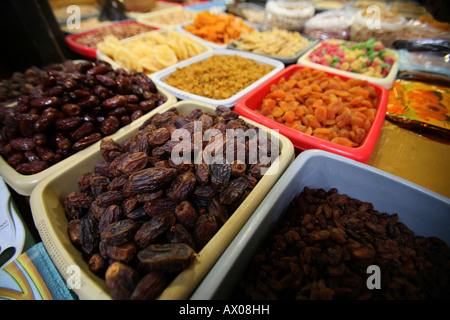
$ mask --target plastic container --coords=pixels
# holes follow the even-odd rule
[[[149,25],[154,27],[163,29],[165,28],[172,29],[176,27],[177,25],[192,22],[196,16],[196,12],[184,10],[174,10],[176,11],[164,12],[153,12],[139,16],[137,19],[138,22]]]
[[[40,172],[32,175],[25,175],[21,174],[7,163],[3,157],[0,157],[0,175],[9,186],[10,186],[18,193],[25,196],[29,196],[38,183],[46,177],[59,172],[65,168],[70,164],[78,161],[92,154],[99,147],[100,141],[92,145],[61,161]],[[127,125],[121,128],[115,133],[108,137],[115,139],[137,128],[141,125],[150,117],[150,113],[148,113]],[[159,107],[163,107],[173,105],[177,100],[171,93],[164,89],[157,87],[159,93],[165,96],[167,100],[164,104]]]
[[[170,32],[175,32],[185,35],[179,31],[164,29],[160,29],[152,31],[145,33],[128,38],[119,41],[124,44],[132,42],[137,39],[141,37],[145,37],[146,34],[150,34],[155,32],[161,34],[165,36]],[[129,69],[121,63],[114,60],[106,54],[101,50],[97,50],[96,55],[97,59],[103,60],[111,64],[114,69],[122,68]],[[197,39],[192,39],[192,41],[202,48],[203,52],[201,53],[210,52],[214,50],[202,42],[195,40]],[[152,73],[147,73],[148,76]],[[145,56],[146,59],[149,56]]]
[[[264,22],[264,29],[269,30],[275,27],[281,29],[300,32],[303,30],[305,22],[314,15],[315,11],[314,6],[310,2],[290,0],[268,0],[265,7],[266,15]]]
[[[253,54],[258,54],[269,58],[281,61],[283,64],[288,65],[295,63],[296,63],[299,58],[307,51],[314,46],[320,41],[316,39],[308,36],[302,35],[301,36],[309,40],[309,44],[303,49],[298,52],[291,57],[279,57],[274,55],[270,55],[254,52],[241,49],[237,47],[236,46],[233,42],[227,46],[227,49],[255,53]]]
[[[297,64],[329,72],[335,73],[339,75],[355,78],[369,81],[369,82],[380,85],[386,88],[386,89],[390,89],[396,78],[398,70],[398,56],[396,51],[391,49],[387,49],[395,59],[395,61],[392,66],[389,73],[386,77],[382,78],[373,77],[357,73],[345,71],[331,67],[309,61],[308,57],[313,50],[320,46],[320,43],[319,43],[305,53],[298,59]]]
[[[229,107],[234,106],[238,100],[284,68],[284,64],[279,61],[259,55],[241,51],[223,49],[221,50],[216,50],[199,55],[181,62],[171,67],[162,70],[153,74],[151,77],[155,84],[164,88],[180,99],[194,100],[216,106],[221,105]],[[207,59],[214,55],[238,55],[248,59],[254,60],[261,64],[271,65],[275,67],[273,70],[246,88],[227,99],[219,100],[209,98],[186,92],[168,85],[164,81],[170,74],[178,69]]]
[[[139,25],[147,28],[156,30],[156,28],[131,20],[128,20],[120,22],[114,23],[107,26],[102,27],[93,29],[85,32],[72,34],[66,36],[65,41],[69,48],[83,56],[91,58],[96,58],[96,54],[97,48],[90,47],[88,46],[82,45],[76,42],[79,38],[96,33],[97,32],[113,28],[124,25],[133,24]]]
[[[339,0],[337,1],[330,0],[332,1],[326,0],[313,0],[313,4],[315,8],[316,12],[323,12],[329,10],[338,10],[342,9],[346,6],[348,1]]]
[[[303,33],[308,36],[324,40],[325,39],[337,39],[348,40],[350,37],[350,28],[354,20],[354,14],[352,11],[340,10],[328,10],[321,13],[316,14],[315,16],[306,21]]]
[[[292,128],[290,128],[266,117],[255,111],[261,104],[263,99],[270,91],[271,85],[277,83],[283,77],[287,79],[296,71],[301,68],[306,68],[303,66],[295,65],[291,65],[280,72],[241,99],[236,103],[235,110],[241,115],[264,125],[272,129],[279,130],[279,133],[289,138],[293,143],[296,149],[300,151],[311,149],[319,149],[327,151],[365,163],[367,163],[375,146],[377,140],[383,123],[386,111],[388,99],[388,91],[384,88],[376,84],[372,84],[375,88],[378,95],[375,118],[362,143],[357,147],[352,148],[343,146],[321,139],[306,134]],[[325,72],[329,75],[336,75],[345,81],[351,77],[342,76],[331,72]]]
[[[98,300],[111,299],[105,281],[89,271],[86,261],[82,258],[81,254],[71,243],[67,235],[67,227],[68,223],[64,211],[63,199],[66,195],[78,188],[77,179],[81,174],[92,170],[97,162],[103,159],[97,146],[96,150],[87,156],[71,162],[57,172],[40,183],[32,193],[30,200],[34,221],[44,244],[52,260],[63,277],[67,280],[72,274],[67,272],[72,265],[80,268],[80,286],[73,289],[80,299]],[[263,176],[246,200],[241,204],[229,219],[199,253],[193,263],[176,277],[159,298],[164,299],[187,299],[195,289],[260,203],[284,171],[294,159],[294,150],[291,142],[283,136],[279,136],[279,147],[281,154],[272,166],[278,169],[273,171],[271,175]],[[204,111],[215,112],[214,106],[187,100],[151,112],[150,115],[164,112],[172,108],[177,108],[181,114],[187,114],[196,109],[200,109]],[[116,138],[117,143],[122,143],[137,131],[137,127]],[[250,124],[263,128],[260,124],[244,119]]]
[[[407,25],[407,20],[401,15],[388,11],[381,11],[381,9],[377,9],[371,10],[375,7],[370,7],[365,10],[361,10],[356,14],[354,22],[351,27],[350,39],[353,41],[362,42],[369,40],[371,38],[382,41],[385,46],[391,46],[395,40],[401,38]]]
[[[229,299],[237,283],[244,273],[251,258],[258,248],[266,239],[282,216],[287,205],[304,187],[329,189],[337,188],[340,193],[364,201],[372,203],[376,211],[392,214],[397,213],[399,220],[404,223],[417,235],[439,237],[450,246],[450,235],[448,231],[450,227],[450,199],[403,179],[370,166],[330,153],[320,150],[308,150],[299,155],[278,181],[252,216],[231,243],[191,297],[192,300],[203,299]]]

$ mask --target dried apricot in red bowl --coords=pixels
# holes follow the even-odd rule
[[[291,65],[277,74],[265,83],[238,101],[235,108],[238,113],[273,129],[277,129],[292,141],[297,150],[321,149],[345,156],[361,162],[368,162],[381,129],[387,105],[388,91],[383,87],[369,82],[311,68],[298,65]]]

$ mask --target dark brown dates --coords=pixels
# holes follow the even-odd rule
[[[195,252],[191,247],[183,243],[170,243],[168,244],[156,244],[150,245],[138,253],[138,258],[144,269],[151,271],[159,271],[169,273],[178,272],[186,268],[194,257]]]
[[[22,174],[35,174],[88,147],[102,138],[114,134],[120,129],[166,101],[165,97],[159,94],[149,78],[141,73],[113,70],[110,65],[101,61],[89,63],[89,67],[83,62],[76,64],[72,61],[68,60],[60,64],[49,65],[42,69],[30,68],[24,74],[16,73],[9,79],[2,81],[2,89],[14,91],[14,88],[22,87],[18,94],[7,93],[0,96],[0,115],[8,114],[8,116],[0,116],[0,144],[11,145],[14,150],[25,151],[33,151],[37,157],[20,158],[7,148],[1,148],[0,155],[6,159],[10,165]],[[13,108],[2,106],[1,103],[9,99],[17,100],[17,107]],[[39,143],[23,140],[33,138],[36,134],[40,135]],[[37,145],[46,148],[44,153],[36,150]],[[131,86],[135,87],[139,94],[132,94]]]
[[[229,124],[221,115],[226,114],[233,127],[245,128],[245,123],[236,119],[236,114],[226,113],[228,109],[218,108],[219,112],[215,114],[194,110],[188,115],[179,114],[175,108],[162,113],[156,113],[143,124],[140,129],[119,145],[111,138],[103,138],[99,144],[102,160],[96,163],[92,172],[86,172],[77,179],[78,189],[67,195],[64,202],[65,213],[69,223],[68,233],[72,242],[90,261],[91,270],[106,279],[109,291],[114,299],[156,299],[172,279],[180,272],[189,266],[196,255],[215,235],[255,186],[261,176],[253,177],[250,164],[211,164],[175,163],[171,157],[171,152],[178,142],[171,140],[171,134],[177,127],[190,131],[194,129],[194,120],[200,119],[206,128],[220,127],[224,129]],[[127,100],[126,110],[129,104],[137,102],[136,97],[145,96],[134,88],[123,88],[122,94]],[[110,111],[121,115],[120,97],[109,101]],[[114,261],[105,272],[104,261]],[[194,150],[200,146],[191,145],[189,150]],[[81,230],[78,239],[75,233],[77,229]],[[122,86],[127,86],[127,80],[123,80]],[[148,94],[145,99],[153,99]],[[77,143],[87,135],[73,143]]]

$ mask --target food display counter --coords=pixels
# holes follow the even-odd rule
[[[0,179],[0,299],[11,300],[189,300],[299,300],[344,299],[433,300],[450,298],[450,165],[450,25],[424,1],[294,1],[282,0],[260,1],[91,1],[35,0],[55,46],[46,45],[54,61],[31,62],[27,67],[2,66],[0,81]],[[20,6],[8,3],[8,10],[18,10]]]

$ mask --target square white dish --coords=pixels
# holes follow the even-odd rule
[[[223,49],[221,50],[216,50],[199,55],[181,62],[171,67],[162,70],[151,75],[151,77],[155,84],[167,90],[180,99],[194,100],[209,104],[216,106],[221,105],[228,107],[234,106],[238,100],[283,69],[284,69],[284,64],[280,61],[255,54],[247,52],[243,52],[234,50]],[[261,64],[265,64],[273,66],[273,70],[258,80],[236,94],[229,98],[221,100],[212,99],[194,94],[172,87],[164,82],[165,78],[178,69],[207,59],[214,55],[238,55],[248,59],[254,60]]]

